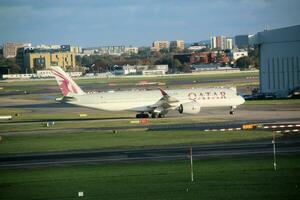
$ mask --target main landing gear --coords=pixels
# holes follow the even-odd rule
[[[160,113],[151,113],[151,118],[163,118],[166,116],[164,114]],[[136,115],[136,118],[149,118],[150,117],[149,114],[145,113],[140,113]]]
[[[138,113],[140,114],[136,114],[136,118],[149,118],[149,115],[146,113]]]

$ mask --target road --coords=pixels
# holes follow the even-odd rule
[[[109,163],[116,162],[132,162],[152,160],[158,161],[177,160],[188,159],[188,155],[190,146],[181,146],[177,147],[171,146],[173,147],[161,147],[146,149],[108,150],[76,151],[70,152],[44,153],[5,155],[0,156],[0,168],[18,168],[23,167],[46,166],[58,165],[75,164]],[[272,142],[270,137],[270,140],[264,140],[243,142],[208,144],[192,145],[194,159],[205,159],[213,157],[228,157],[237,156],[260,155],[268,155],[272,156],[273,150]],[[283,136],[276,139],[276,149],[277,154],[300,154],[300,135]]]

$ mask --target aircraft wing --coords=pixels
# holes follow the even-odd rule
[[[165,91],[160,88],[159,88],[161,92],[162,96],[156,103],[151,106],[150,106],[154,111],[156,110],[160,112],[163,111],[177,108],[179,105],[179,100],[178,100],[175,98],[168,95]]]

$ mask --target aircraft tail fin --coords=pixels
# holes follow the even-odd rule
[[[55,66],[56,67],[51,67],[53,75],[54,75],[58,84],[63,95],[64,96],[72,96],[81,95],[85,94],[78,85],[74,82],[70,76],[61,69],[61,67]]]

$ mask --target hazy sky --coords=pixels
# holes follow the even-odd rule
[[[76,44],[84,47],[106,45],[127,45],[140,46],[145,45],[150,46],[151,42],[155,40],[167,40],[182,39],[188,42],[208,39],[213,35],[219,35],[234,36],[239,34],[254,33],[263,30],[266,25],[272,28],[282,27],[300,24],[300,0],[109,0],[105,1],[97,0],[0,0],[0,44],[7,41],[24,42],[32,42],[34,45],[39,44]]]

